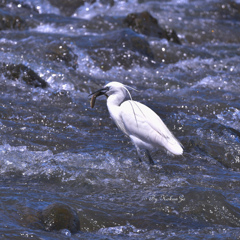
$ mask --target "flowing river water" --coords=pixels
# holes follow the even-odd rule
[[[178,239],[240,239],[240,38],[240,2],[236,0],[167,0],[163,1],[131,0],[120,1],[112,0],[81,1],[31,0],[2,0],[0,4],[0,239]],[[162,150],[151,153],[157,165],[149,166],[147,159],[140,165],[133,145],[116,127],[109,117],[104,96],[97,99],[95,108],[91,109],[88,95],[111,81],[118,81],[133,87],[139,91],[130,90],[133,98],[153,109],[162,119],[184,146],[184,156],[173,157]],[[55,214],[57,219],[50,219]]]

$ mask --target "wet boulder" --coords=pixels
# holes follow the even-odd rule
[[[31,85],[31,86],[44,88],[47,87],[47,82],[44,80],[36,73],[31,69],[28,67],[22,64],[12,64],[0,63],[0,72],[5,78],[16,81],[19,80],[23,80],[27,85]]]
[[[204,135],[204,141],[201,140],[201,138],[194,139],[191,144],[193,146],[198,149],[207,156],[209,156],[217,161],[227,168],[231,168],[232,170],[239,171],[240,169],[239,155],[238,148],[239,144],[240,132],[235,129],[217,122],[207,122],[202,123],[202,131]],[[211,131],[208,130],[211,129]]]
[[[20,3],[19,4],[14,2],[15,3],[11,3],[11,8],[7,5],[0,8],[0,31],[3,30],[14,29],[19,30],[23,30],[36,27],[39,23],[29,16],[32,14],[38,14],[37,10],[35,8],[31,8],[30,6],[26,4]]]
[[[67,16],[71,16],[77,9],[78,8],[82,6],[86,3],[92,4],[97,1],[95,0],[61,0],[63,1],[55,0],[49,0],[49,1],[53,6],[58,8],[60,11],[62,15]],[[103,4],[108,4],[112,5],[114,4],[114,0],[101,0],[99,1]]]
[[[157,19],[152,16],[149,12],[145,11],[144,12],[138,13],[134,13],[128,14],[126,18],[124,19],[124,23],[125,25],[133,30],[138,33],[153,37],[164,38],[168,40],[169,41],[179,44],[181,44],[180,40],[177,35],[175,31],[172,29],[165,29],[159,26]]]
[[[42,222],[46,231],[52,231],[57,230],[68,229],[71,233],[75,233],[79,231],[80,231],[80,221],[77,213],[74,209],[69,206],[65,204],[59,203],[54,203],[46,207],[42,212]]]
[[[91,57],[95,64],[104,71],[107,71],[116,66],[121,67],[125,69],[129,69],[130,68],[134,65],[138,65],[142,67],[145,66],[152,64],[148,58],[140,55],[129,50],[123,51],[125,50],[117,50],[114,52],[108,49],[96,49],[94,50],[89,50],[88,53]]]
[[[19,0],[0,0],[0,8],[4,9],[4,10],[8,9],[8,11],[13,12],[21,13],[21,14],[25,12],[27,14],[23,14],[25,17],[25,15],[30,13],[31,12],[39,13],[38,9],[37,9],[31,1],[27,2],[26,2]]]
[[[213,3],[213,8],[209,11],[212,11],[212,15],[215,15],[217,18],[222,19],[229,19],[233,20],[238,21],[240,20],[240,3],[236,1],[218,1]]]
[[[133,31],[129,29],[124,30],[111,32],[95,40],[98,47],[94,49],[92,48],[88,50],[88,53],[91,57],[95,63],[97,65],[103,70],[107,71],[108,70],[115,66],[121,66],[128,70],[132,65],[136,64],[142,66],[151,65],[153,61],[152,61],[154,57],[149,44],[146,39]]]
[[[204,191],[195,189],[191,189],[188,193],[184,195],[184,199],[180,204],[181,209],[181,213],[185,215],[184,217],[185,219],[187,215],[195,221],[202,221],[206,223],[224,225],[232,227],[240,227],[240,209],[239,209],[228,202],[224,196],[220,193],[216,191],[208,190]]]
[[[0,9],[0,30],[15,29],[22,30],[26,28],[26,25],[24,21],[21,17],[13,15],[7,12]]]
[[[78,8],[83,5],[84,5],[85,1],[86,2],[92,3],[96,1],[94,0],[87,0],[89,1],[81,0],[61,0],[63,1],[55,0],[49,0],[49,1],[53,6],[58,8],[60,10],[61,14],[67,16],[71,16],[76,10]]]
[[[71,67],[75,70],[77,66],[77,62],[78,58],[76,54],[75,55],[71,48],[66,45],[65,43],[58,42],[54,42],[47,45],[45,52],[46,51],[45,55],[47,59],[56,62],[61,63],[63,62],[66,66]]]

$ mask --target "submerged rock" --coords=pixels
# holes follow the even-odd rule
[[[240,169],[239,154],[238,150],[239,142],[234,140],[240,139],[240,131],[228,126],[222,124],[217,122],[207,122],[202,123],[201,129],[205,138],[203,142],[201,138],[192,139],[190,145],[198,149],[207,156],[210,156],[217,161],[227,168],[231,168],[232,170],[239,171]],[[225,141],[222,145],[221,143]],[[211,129],[211,131],[208,130]]]
[[[13,15],[0,9],[0,30],[13,29],[15,29],[22,30],[26,28],[24,20],[21,17]]]
[[[71,16],[79,7],[84,5],[85,3],[92,4],[97,1],[95,0],[61,0],[63,1],[55,0],[49,0],[49,1],[51,4],[59,9],[62,15],[69,16]],[[108,4],[112,5],[114,4],[114,0],[101,0],[99,1],[103,4]]]
[[[76,232],[80,231],[80,221],[77,213],[74,209],[69,206],[65,204],[59,203],[54,203],[45,208],[42,212],[42,221],[44,225],[45,230],[48,231],[67,229],[72,233],[76,233]]]
[[[27,29],[36,27],[39,23],[29,16],[33,14],[38,14],[37,10],[33,7],[32,7],[27,4],[14,2],[8,5],[0,4],[0,31],[3,30],[13,29],[20,30],[25,30]]]
[[[200,191],[196,189],[189,191],[184,197],[184,201],[182,201],[180,205],[182,208],[181,212],[189,216],[195,220],[202,221],[214,224],[218,224],[233,227],[240,227],[240,209],[234,206],[227,202],[226,198],[220,193],[212,190],[206,191]]]
[[[46,54],[45,52],[46,58],[47,58],[52,61],[59,62],[63,62],[67,65],[65,66],[71,67],[74,69],[76,69],[77,65],[77,60],[78,58],[76,54],[75,55],[71,48],[66,45],[65,43],[58,42],[54,42],[48,45],[47,44]]]
[[[98,48],[94,49],[89,49],[88,53],[94,61],[96,65],[98,65],[101,69],[106,71],[110,69],[114,66],[122,66],[128,70],[133,64],[141,65],[140,66],[153,64],[152,61],[154,57],[149,44],[146,39],[133,31],[129,29],[126,29],[121,31],[115,31],[109,34],[103,36],[102,39],[97,39]]]
[[[31,85],[35,87],[39,87],[43,88],[47,87],[47,82],[44,80],[36,73],[31,69],[28,67],[22,64],[12,64],[0,63],[0,73],[4,75],[7,78],[15,81],[20,79],[24,81],[26,84]]]
[[[49,0],[49,1],[53,6],[58,8],[63,15],[67,16],[71,16],[76,10],[78,8],[83,5],[84,5],[85,1],[86,2],[92,3],[96,1],[94,0],[87,0],[89,1],[81,0],[61,0],[63,1],[55,0]]]
[[[124,19],[124,23],[130,28],[136,32],[144,35],[153,37],[164,38],[170,41],[178,44],[182,44],[181,43],[176,33],[173,29],[167,29],[169,30],[164,29],[158,25],[158,22],[149,12],[145,11],[144,12],[138,13],[134,13],[128,14],[126,18]]]
[[[11,12],[16,12],[24,10],[29,11],[33,11],[37,13],[39,13],[38,9],[36,8],[32,2],[24,2],[20,0],[19,1],[17,0],[0,0],[0,8],[7,8],[11,9]]]

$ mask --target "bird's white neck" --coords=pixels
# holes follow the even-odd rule
[[[126,96],[126,93],[122,91],[121,92],[115,93],[110,95],[107,100],[107,105],[109,113],[112,119],[115,123],[119,129],[121,129],[127,136],[128,134],[125,128],[121,118],[121,105],[123,102]]]
[[[107,102],[108,109],[115,106],[120,106],[123,101],[124,101],[125,97],[126,97],[125,92],[120,91],[117,93],[113,94],[108,97]]]
[[[121,128],[119,125],[119,124],[121,121],[121,115],[120,117],[121,111],[120,106],[123,101],[124,101],[125,97],[125,96],[124,92],[120,91],[119,92],[112,94],[108,97],[107,101],[107,105],[109,113],[112,119],[115,123],[117,126]]]

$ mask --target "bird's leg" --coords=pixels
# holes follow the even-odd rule
[[[135,145],[137,152],[139,162],[142,163],[141,153],[139,148]]]
[[[145,150],[147,156],[149,160],[149,162],[152,166],[153,165],[155,164],[152,158],[148,149]]]

